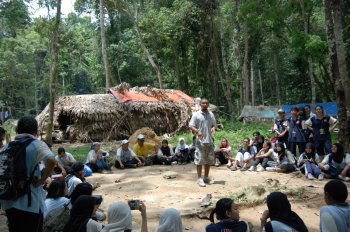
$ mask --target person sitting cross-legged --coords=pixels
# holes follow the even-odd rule
[[[327,205],[320,208],[320,232],[350,231],[350,204],[346,202],[348,196],[348,192],[347,187],[344,183],[339,180],[330,180],[324,187],[324,198]]]
[[[244,138],[242,147],[240,148],[237,154],[235,159],[234,159],[232,167],[230,168],[232,171],[236,171],[237,169],[241,169],[241,171],[245,171],[249,169],[252,164],[253,158],[254,160],[254,155],[256,154],[256,150],[255,146],[251,146],[249,145],[250,143],[249,138]]]
[[[133,150],[136,155],[137,155],[144,165],[148,166],[149,165],[153,165],[154,161],[155,163],[157,158],[158,147],[154,144],[146,142],[145,141],[145,137],[143,134],[139,134],[137,137],[137,143],[133,146]]]
[[[55,156],[55,159],[61,163],[66,170],[68,168],[66,167],[71,167],[76,161],[72,154],[65,151],[66,150],[62,147],[59,147],[57,151],[58,153],[59,154]]]
[[[270,161],[274,161],[275,157],[274,151],[273,151],[271,142],[270,141],[266,141],[263,146],[263,147],[255,157],[251,167],[247,170],[252,171],[256,171],[260,172],[265,171],[265,169],[268,165],[269,160]],[[261,167],[257,168],[257,167],[260,163]]]
[[[168,140],[164,139],[162,142],[162,146],[161,147],[158,151],[157,157],[157,161],[161,164],[167,165],[176,164],[178,159],[174,152],[173,148],[168,144]]]
[[[215,166],[219,166],[222,164],[227,164],[227,167],[231,167],[232,166],[231,157],[231,147],[229,144],[227,139],[225,138],[223,138],[219,146],[215,148],[214,153],[215,151]]]
[[[141,161],[129,146],[129,142],[128,140],[124,140],[121,142],[121,146],[117,149],[115,161],[115,167],[120,169],[129,168],[135,168],[142,165],[142,163]]]
[[[90,167],[93,172],[97,172],[110,171],[110,167],[108,159],[109,155],[110,154],[106,151],[100,148],[100,143],[96,142],[93,142],[91,146],[91,149],[88,154],[86,160],[85,164]]]
[[[178,164],[187,164],[188,161],[189,147],[187,144],[186,146],[185,139],[180,137],[179,142],[175,149],[175,155],[176,155],[178,160]]]
[[[315,178],[315,177],[321,180],[323,179],[323,175],[318,167],[319,159],[319,157],[314,148],[312,143],[307,143],[305,146],[305,152],[303,152],[300,156],[298,160],[298,165],[301,172],[310,180],[316,179]]]
[[[296,161],[294,156],[290,151],[286,149],[283,143],[278,142],[275,146],[275,150],[274,161],[269,161],[268,164],[269,167],[266,168],[266,170],[271,171],[279,171],[287,173],[295,171],[296,167]]]

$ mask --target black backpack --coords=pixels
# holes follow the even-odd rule
[[[31,193],[30,184],[32,183],[35,170],[36,170],[37,164],[35,166],[28,179],[27,173],[26,156],[26,148],[35,138],[27,138],[22,140],[16,140],[9,143],[6,149],[0,152],[0,200],[15,200],[24,195],[28,194],[28,207],[32,206],[31,205]]]

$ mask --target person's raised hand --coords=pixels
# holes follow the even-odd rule
[[[146,216],[146,206],[143,201],[140,201],[139,211],[140,211],[142,216]]]

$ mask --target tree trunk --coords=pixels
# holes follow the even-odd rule
[[[100,12],[100,29],[102,49],[102,54],[104,65],[105,71],[106,89],[106,93],[111,87],[111,76],[110,67],[108,59],[107,45],[106,38],[105,27],[104,22],[105,24],[104,15],[105,17],[104,10],[104,0],[100,0],[99,8]]]
[[[57,9],[55,23],[52,36],[52,43],[51,58],[50,79],[50,86],[49,84],[50,92],[49,114],[49,121],[46,130],[46,136],[45,141],[50,144],[52,143],[53,120],[54,114],[54,110],[55,104],[54,106],[56,95],[56,85],[57,73],[58,51],[58,44],[59,30],[61,18],[61,0],[57,0]]]
[[[260,91],[262,104],[264,107],[264,98],[262,84],[262,79],[260,67],[259,66],[258,73],[259,77]],[[258,65],[260,64],[258,59]]]
[[[311,56],[309,55],[307,59],[308,65],[308,73],[310,80],[311,92],[312,100],[312,104],[315,104],[316,102],[316,85],[313,73],[313,65]],[[300,3],[302,14],[304,25],[304,33],[307,34],[309,33],[309,28],[308,19],[307,15],[305,11],[305,4],[304,0],[300,0]]]
[[[251,100],[253,107],[255,104],[255,94],[254,79],[254,73],[253,66],[253,62],[252,59],[250,63],[251,69],[251,99],[253,100]]]
[[[143,50],[148,59],[148,60],[155,71],[156,72],[159,84],[159,88],[162,89],[163,89],[163,85],[161,71],[157,64],[155,62],[152,56],[147,48],[144,43],[140,29],[138,25],[137,19],[135,18],[131,12],[131,11],[127,6],[126,12],[130,18],[133,23],[134,27],[140,42],[141,47]]]
[[[329,55],[331,63],[332,74],[333,78],[335,95],[338,108],[339,133],[338,135],[339,141],[344,145],[345,149],[349,151],[349,134],[347,126],[347,119],[346,104],[345,91],[340,75],[338,58],[337,51],[337,47],[335,35],[334,21],[332,13],[332,0],[323,0],[324,6],[325,18],[327,37]]]
[[[273,55],[273,62],[274,74],[276,86],[276,95],[277,105],[280,106],[281,104],[280,88],[279,83],[278,66],[278,58],[276,52],[274,52]]]
[[[248,27],[246,23],[245,22],[244,29],[244,56],[242,72],[243,83],[244,101],[244,105],[249,105],[249,97],[250,93],[249,88],[249,77],[248,64],[249,40]]]

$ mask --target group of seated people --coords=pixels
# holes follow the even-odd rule
[[[317,178],[321,180],[325,178],[338,178],[345,181],[350,181],[350,154],[344,152],[344,147],[339,143],[334,143],[331,147],[331,152],[325,156],[322,160],[317,153],[313,143],[306,143],[304,150],[298,157],[289,150],[287,149],[285,144],[280,142],[273,143],[265,138],[257,131],[253,133],[253,139],[244,138],[242,144],[234,158],[231,153],[231,148],[226,138],[222,138],[220,145],[216,146],[215,153],[216,162],[215,165],[218,166],[225,163],[229,169],[233,171],[239,170],[244,171],[255,171],[259,172],[266,171],[276,171],[288,173],[299,170],[310,180]]]
[[[93,187],[88,182],[78,183],[70,195],[65,180],[56,179],[49,185],[45,202],[47,210],[44,213],[44,227],[55,224],[65,232],[132,231],[133,226],[132,224],[131,211],[132,207],[127,203],[122,201],[115,202],[108,206],[107,216],[99,208],[103,200],[102,196],[92,195]],[[349,231],[350,228],[349,223],[350,206],[346,201],[348,194],[347,186],[341,180],[331,180],[324,187],[324,198],[327,205],[320,208],[320,231]],[[290,202],[285,194],[280,192],[272,192],[266,197],[267,208],[262,214],[260,219],[261,223],[260,231],[297,231],[302,232],[309,231],[302,218],[292,211]],[[226,231],[232,231],[243,232],[250,231],[248,224],[240,219],[238,205],[231,198],[223,198],[218,200],[215,207],[211,213],[209,218],[211,223],[205,229],[206,232]],[[179,232],[183,231],[181,216],[178,210],[169,207],[160,214],[159,225],[156,231]],[[144,202],[140,201],[137,209],[141,212],[141,232],[148,232],[146,206]],[[58,213],[64,207],[68,207],[68,217],[61,217],[62,220],[54,220]],[[102,223],[107,217],[107,223]],[[218,222],[215,222],[214,215],[215,215]]]

